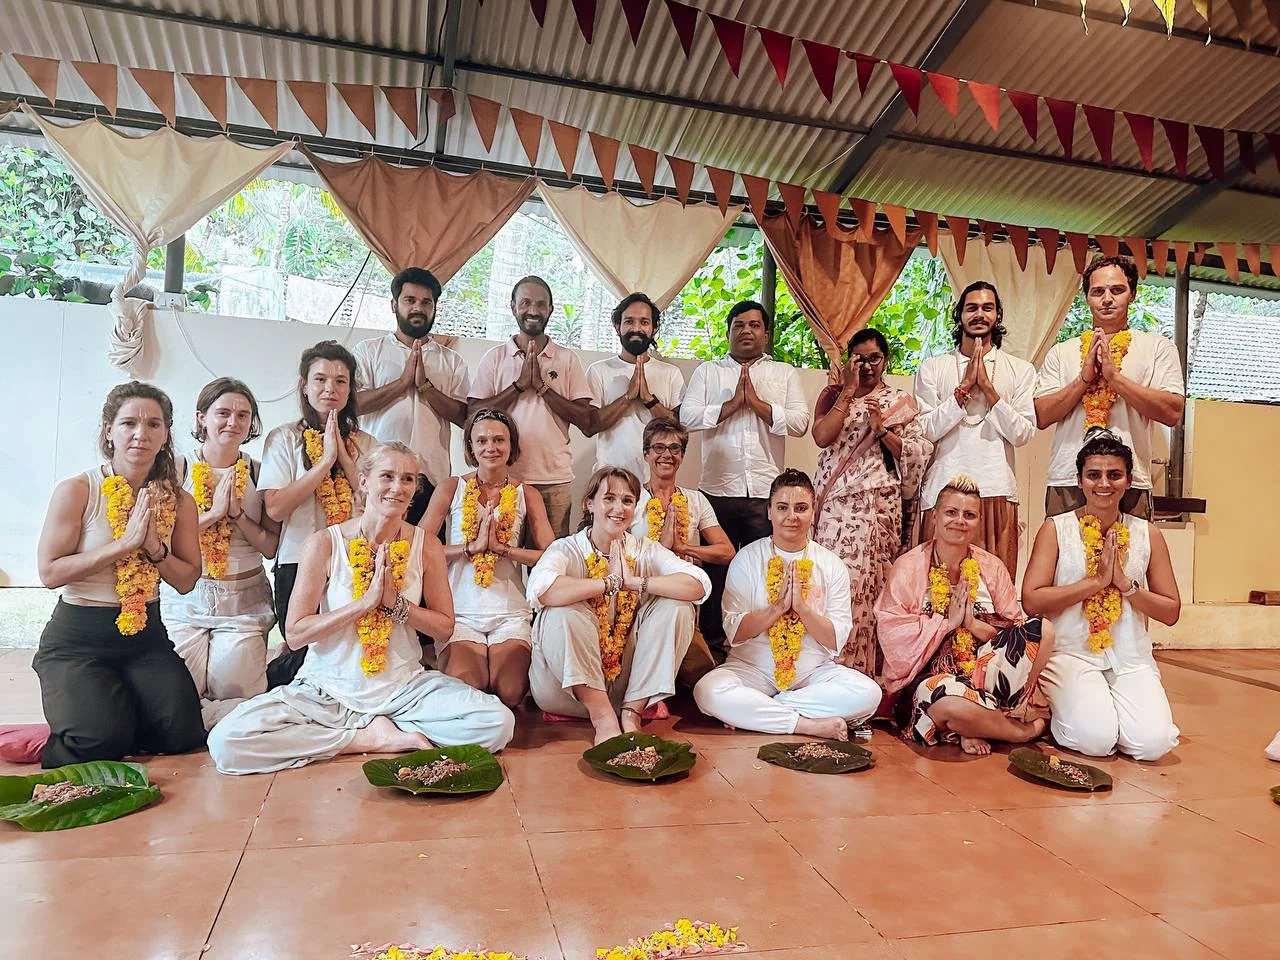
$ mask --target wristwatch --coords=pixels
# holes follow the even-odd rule
[[[643,404],[647,409],[651,409],[659,403],[658,399],[655,395],[648,401]]]

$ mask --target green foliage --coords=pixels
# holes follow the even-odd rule
[[[548,324],[548,331],[553,340],[560,344],[576,348],[581,346],[584,323],[575,304],[566,302],[559,304],[560,315],[553,314]]]
[[[39,254],[24,252],[12,257],[6,254],[0,254],[0,295],[26,296],[30,298],[61,300],[72,302],[85,302],[85,298],[74,292],[74,282],[61,274],[54,268],[55,256],[50,253]]]
[[[952,293],[948,276],[943,261],[918,252],[910,257],[890,292],[872,316],[869,325],[884,334],[890,346],[890,363],[887,373],[909,375],[914,373],[923,359],[946,351],[952,347],[950,312]]]
[[[1129,324],[1132,329],[1159,333],[1162,321],[1153,308],[1157,307],[1172,308],[1175,291],[1172,287],[1143,284],[1139,284],[1137,292],[1130,305]],[[1083,293],[1078,291],[1070,309],[1057,336],[1056,342],[1061,342],[1081,336],[1084,331],[1092,327],[1092,316]]]

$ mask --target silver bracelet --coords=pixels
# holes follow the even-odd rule
[[[640,589],[638,595],[638,600],[643,600],[648,592],[648,577],[646,576],[641,579]]]
[[[388,612],[393,623],[398,625],[406,623],[408,618],[410,607],[409,603],[403,594],[398,594],[394,605]]]

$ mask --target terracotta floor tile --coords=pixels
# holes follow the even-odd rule
[[[855,945],[846,944],[828,945],[758,951],[753,948],[742,953],[732,953],[727,956],[749,958],[753,960],[904,960],[904,955],[895,943],[880,938],[873,941],[860,942]]]
[[[840,775],[806,774],[772,765],[758,759],[756,748],[715,749],[708,753],[709,759],[740,795],[769,821],[903,814],[916,814],[971,810],[971,805],[899,764],[880,761],[871,769]]]
[[[1178,910],[1162,914],[1162,919],[1232,960],[1274,960],[1280,952],[1277,947],[1275,930],[1280,927],[1280,902],[1257,905],[1210,910]]]
[[[28,722],[17,718],[33,716],[42,717],[43,712],[38,680],[34,672],[5,672],[0,669],[0,723]]]
[[[250,848],[283,847],[318,844],[370,843],[435,838],[520,835],[521,826],[509,785],[505,783],[490,794],[465,797],[415,796],[402,791],[370,786],[360,764],[320,762],[277,774],[249,843]]]
[[[871,942],[877,935],[768,825],[759,822],[747,825],[686,826],[534,835],[529,840],[566,958],[591,958],[594,948],[624,943],[628,938],[644,935],[681,916],[740,926],[742,938],[756,951]]]
[[[1280,899],[1280,850],[1239,834],[1227,827],[1172,804],[1154,803],[1051,809],[995,811],[992,815],[1021,834],[1079,868],[1083,872],[1154,913],[1187,908],[1212,908],[1260,903]]]
[[[30,957],[197,960],[239,860],[239,850],[128,858],[30,861],[0,864],[0,956],[11,958]]]
[[[1024,927],[893,941],[907,960],[992,960],[1011,957],[1033,957],[1037,960],[1077,960],[1082,957],[1115,958],[1159,957],[1163,960],[1219,960],[1219,955],[1158,918],[1149,916],[1135,919],[1095,921]]]
[[[1172,752],[1153,764],[1123,759],[1106,768],[1113,776],[1166,800],[1182,801],[1265,795],[1271,786],[1280,781],[1276,764],[1263,756],[1262,745],[1255,749],[1230,745],[1218,737],[1188,737]],[[1275,712],[1280,716],[1280,694],[1276,694]]]
[[[945,813],[928,815],[782,822],[776,828],[884,936],[894,938],[934,935],[1008,926],[1135,916],[1138,908],[982,813]],[[965,904],[964,909],[948,908],[948,904]],[[991,893],[976,898],[975,890]]]
[[[497,837],[258,850],[246,851],[212,934],[206,960],[324,960],[348,957],[351,944],[397,942],[453,946],[478,945],[557,960],[562,957],[526,843],[519,838]]]
[[[1209,800],[1186,801],[1181,805],[1192,811],[1270,846],[1280,848],[1280,810],[1267,793],[1256,797]],[[1275,778],[1280,785],[1280,769]]]
[[[35,648],[0,648],[0,672],[11,673],[19,673],[27,670],[36,651]]]

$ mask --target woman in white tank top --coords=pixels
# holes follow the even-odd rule
[[[1133,452],[1112,433],[1101,429],[1093,430],[1077,455],[1077,471],[1086,506],[1047,520],[1038,533],[1023,581],[1024,610],[1053,618],[1056,648],[1041,676],[1041,686],[1052,706],[1051,734],[1061,746],[1091,756],[1106,756],[1116,749],[1138,760],[1157,760],[1178,744],[1179,731],[1174,723],[1145,626],[1144,616],[1172,626],[1180,619],[1180,598],[1167,547],[1159,529],[1142,519],[1123,514],[1119,505],[1132,480]]]
[[[58,484],[54,491],[38,544],[38,565],[42,584],[62,592],[32,664],[40,679],[43,710],[51,731],[40,758],[45,767],[144,753],[182,753],[204,745],[204,733],[197,690],[161,623],[157,585],[161,579],[179,593],[190,592],[200,573],[196,507],[191,496],[179,487],[174,467],[171,401],[155,386],[132,381],[112,388],[102,409],[99,445],[105,463]]]
[[[523,567],[532,567],[555,538],[538,490],[510,476],[510,467],[519,456],[519,431],[510,417],[500,410],[484,409],[477,412],[464,429],[465,462],[478,468],[472,473],[448,479],[434,492],[421,526],[433,532],[448,520],[445,551],[456,620],[452,636],[435,641],[440,670],[478,689],[495,694],[510,708],[518,706],[528,692],[531,651],[531,609],[525,595]]]

